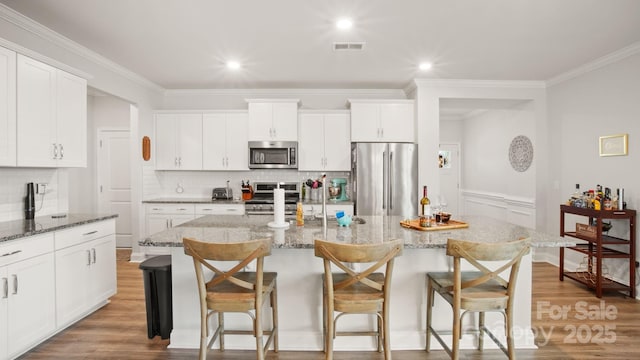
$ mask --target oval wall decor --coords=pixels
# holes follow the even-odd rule
[[[513,169],[519,172],[523,172],[527,170],[530,166],[532,162],[533,158],[533,147],[532,143],[528,137],[521,135],[514,137],[511,143],[509,149],[509,160]]]

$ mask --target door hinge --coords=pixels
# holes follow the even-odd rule
[[[101,149],[103,145],[103,144],[101,139],[99,142],[99,145]]]
[[[100,185],[100,193],[104,192],[103,191],[103,187],[104,186]]]

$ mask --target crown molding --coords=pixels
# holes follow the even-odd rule
[[[0,37],[0,46],[1,46],[16,52],[17,53],[42,62],[67,72],[85,79],[90,79],[94,77],[90,74],[48,57],[36,52],[14,43]]]
[[[417,88],[423,87],[443,87],[466,88],[511,88],[542,89],[546,88],[546,83],[543,81],[493,80],[479,80],[457,79],[428,79],[417,78],[413,80]],[[411,89],[411,86],[406,88]]]
[[[601,57],[574,69],[561,74],[546,81],[547,86],[550,87],[588,73],[596,70],[619,61],[636,54],[640,53],[640,42],[636,42],[636,43],[609,54]]]
[[[60,47],[106,68],[137,84],[156,92],[163,93],[165,89],[149,80],[130,70],[81,45],[43,25],[27,17],[3,4],[0,4],[0,18],[5,20],[35,35]],[[28,50],[32,55],[25,53],[25,55],[32,56],[35,52]],[[60,62],[54,61],[56,67],[59,67]],[[22,53],[26,49],[22,47],[18,51]],[[38,54],[37,57],[42,58],[50,59]]]
[[[299,88],[281,89],[276,89],[166,89],[164,92],[165,96],[181,96],[210,95],[227,96],[232,95],[259,98],[257,97],[289,96],[309,95],[326,96],[336,95],[345,96],[371,96],[400,97],[404,98],[404,94],[403,90],[397,89],[307,89]]]

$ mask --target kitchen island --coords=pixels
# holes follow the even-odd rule
[[[466,217],[461,220],[469,224],[469,228],[435,231],[420,231],[400,227],[401,218],[392,216],[361,217],[364,223],[355,220],[350,227],[340,227],[332,220],[324,230],[320,219],[306,220],[305,225],[299,227],[293,222],[288,229],[272,229],[267,226],[271,216],[246,215],[242,216],[205,216],[153,235],[141,242],[140,246],[170,247],[172,256],[173,326],[170,348],[199,348],[199,303],[192,259],[183,253],[182,237],[214,242],[236,242],[268,237],[273,239],[273,254],[265,260],[265,270],[278,272],[280,350],[322,350],[321,275],[323,271],[322,259],[314,257],[313,244],[315,239],[361,244],[404,239],[405,251],[396,261],[392,283],[390,327],[392,349],[423,349],[424,345],[426,299],[425,294],[425,272],[451,269],[452,261],[445,255],[446,240],[452,238],[483,242],[506,242],[521,238],[530,238],[534,247],[556,247],[573,245],[570,240],[484,217]],[[535,348],[531,322],[531,253],[523,258],[516,290],[516,309],[514,320],[516,348]],[[374,337],[336,338],[335,350],[375,350]],[[434,326],[444,329],[452,328],[450,307],[439,298],[435,303]],[[373,326],[375,317],[362,315],[343,318],[338,325],[341,329],[360,329]],[[228,349],[253,349],[256,343],[249,337],[229,336],[225,343]],[[248,329],[251,323],[246,315],[227,314],[224,322]],[[500,314],[487,314],[487,324],[501,334],[502,323]],[[475,348],[474,337],[463,337],[460,348]]]

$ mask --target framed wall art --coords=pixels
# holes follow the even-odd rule
[[[619,135],[599,136],[599,154],[601,157],[606,156],[620,156],[628,154],[628,134],[617,134]]]

